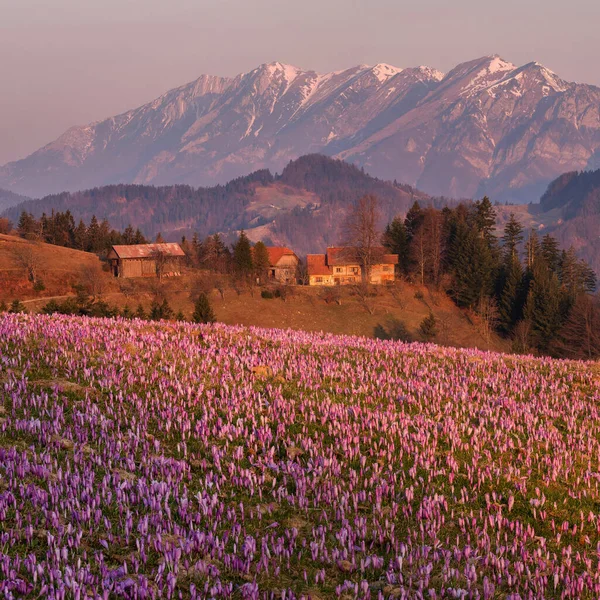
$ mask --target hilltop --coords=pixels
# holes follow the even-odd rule
[[[130,224],[141,229],[146,236],[153,237],[159,232],[167,239],[179,240],[183,234],[190,238],[196,232],[201,238],[216,232],[230,233],[245,228],[253,240],[262,239],[268,243],[293,247],[299,254],[321,251],[325,246],[339,243],[339,225],[346,211],[361,196],[370,192],[379,198],[382,211],[382,227],[399,213],[405,213],[414,201],[439,205],[444,203],[444,199],[435,199],[407,185],[380,180],[345,162],[320,155],[307,155],[289,163],[278,176],[265,169],[233,180],[226,184],[209,188],[194,188],[184,185],[158,187],[142,185],[114,185],[78,192],[65,192],[22,203],[4,212],[16,223],[22,210],[26,210],[38,217],[45,212],[70,210],[76,220],[82,218],[88,223],[92,215],[108,220],[113,227],[123,230]]]

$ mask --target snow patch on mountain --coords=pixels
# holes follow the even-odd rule
[[[384,63],[377,63],[371,70],[380,83],[384,83],[390,78],[403,71],[403,69],[395,67],[391,65]]]

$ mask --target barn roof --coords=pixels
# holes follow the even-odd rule
[[[290,249],[286,247],[278,247],[270,246],[266,247],[269,259],[270,266],[276,266],[280,259],[284,256],[295,256],[295,253]]]
[[[307,267],[308,275],[331,275],[331,269],[326,264],[326,254],[308,254],[307,257]]]
[[[145,258],[150,258],[156,251],[166,256],[179,257],[185,256],[185,253],[177,243],[158,243],[154,244],[122,245],[115,245],[111,248],[120,259]]]
[[[329,266],[340,265],[357,264],[359,261],[353,257],[354,249],[349,247],[327,247],[327,263]],[[385,247],[373,247],[373,252],[381,256],[381,258],[374,259],[376,264],[398,264],[398,255],[385,253]]]

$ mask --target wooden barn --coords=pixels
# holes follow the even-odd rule
[[[290,249],[286,247],[267,247],[269,259],[269,270],[268,274],[269,278],[282,283],[291,284],[296,282],[296,274],[299,262],[297,255]]]
[[[182,259],[186,256],[178,243],[158,243],[154,244],[126,245],[114,245],[107,256],[113,276],[122,278],[155,277],[161,278],[180,275]]]

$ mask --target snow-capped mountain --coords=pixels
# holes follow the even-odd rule
[[[81,189],[116,182],[207,185],[224,182],[262,167],[280,171],[288,161],[307,153],[322,152],[363,166],[375,176],[406,182],[432,194],[462,197],[488,193],[495,199],[536,200],[549,181],[564,171],[594,167],[600,160],[600,88],[567,82],[536,62],[518,67],[494,55],[459,65],[445,75],[428,67],[402,69],[383,63],[373,66],[362,65],[342,71],[322,74],[275,62],[230,79],[205,75],[141,107],[103,121],[71,129],[56,140],[26,158],[0,167],[0,187],[35,196],[57,191]]]

